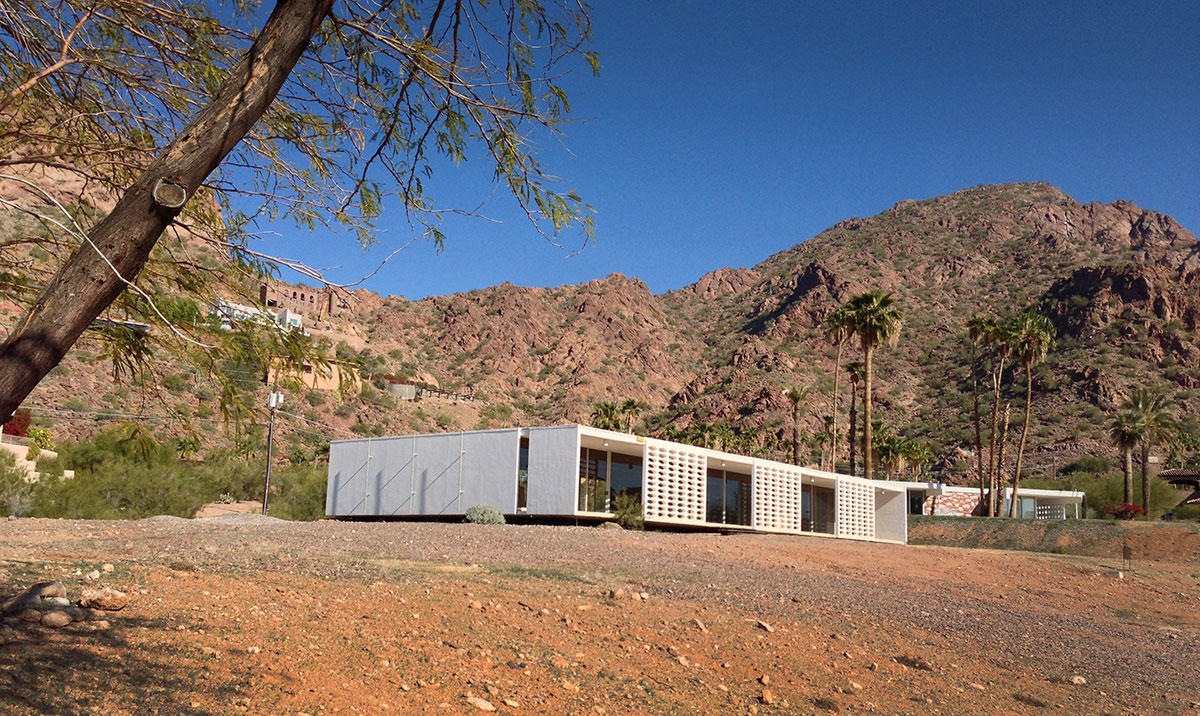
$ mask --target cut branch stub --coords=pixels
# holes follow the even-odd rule
[[[182,184],[169,178],[159,178],[153,189],[153,197],[155,202],[162,207],[175,210],[182,208],[188,197],[187,188]]]

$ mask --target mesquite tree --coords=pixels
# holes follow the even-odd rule
[[[164,294],[216,295],[235,273],[258,274],[272,258],[255,251],[251,238],[265,220],[292,219],[302,228],[328,227],[365,246],[376,241],[375,223],[385,205],[403,211],[416,236],[442,242],[437,219],[462,207],[442,207],[424,192],[423,182],[436,168],[481,154],[494,168],[495,181],[510,192],[546,237],[576,224],[590,238],[590,210],[573,191],[559,189],[530,151],[536,134],[556,132],[570,108],[560,84],[564,62],[580,57],[596,71],[599,60],[585,48],[591,36],[587,7],[563,0],[443,0],[427,3],[380,0],[279,0],[264,19],[242,3],[207,3],[194,0],[9,0],[0,7],[0,175],[29,189],[28,196],[0,202],[33,218],[41,229],[0,243],[0,297],[29,309],[0,347],[0,422],[7,418],[99,315],[120,299],[123,315],[167,328],[154,335],[209,356],[216,350],[163,310]],[[216,266],[159,245],[167,230],[210,244],[221,261]],[[43,276],[30,269],[29,246],[47,249],[56,260]],[[63,203],[46,189],[50,180],[78,184],[77,202]],[[320,279],[319,273],[294,261],[289,266]]]

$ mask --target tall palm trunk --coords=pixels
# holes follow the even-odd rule
[[[1032,365],[1025,365],[1027,384],[1024,423],[1019,444],[1014,476],[1012,482],[1013,489],[1009,517],[1015,517],[1016,503],[1020,482],[1023,458],[1031,417],[1032,379]]]
[[[1149,469],[1150,443],[1149,439],[1144,439],[1142,445],[1141,483],[1142,501],[1142,508],[1146,511],[1148,517],[1150,509],[1150,480]]]
[[[800,465],[800,436],[799,425],[800,411],[799,402],[793,404],[792,413],[792,463],[797,466]]]
[[[857,416],[857,410],[858,392],[856,383],[852,383],[852,398],[850,402],[849,413],[849,440],[848,438],[850,461],[850,475],[857,475],[857,447],[858,443]]]
[[[1003,414],[1003,421],[1001,425],[997,450],[996,470],[992,482],[992,508],[993,514],[998,516],[1002,509],[1002,504],[999,499],[1000,486],[1004,480],[1004,455],[1010,421],[1011,409],[1011,403],[1006,403]]]
[[[1127,445],[1123,447],[1124,468],[1124,481],[1123,504],[1132,504],[1133,498],[1133,478],[1132,455],[1132,446]]]
[[[997,517],[996,509],[997,469],[996,461],[997,453],[997,441],[999,433],[999,411],[1001,399],[1001,385],[1004,367],[1004,361],[997,358],[997,365],[993,368],[992,381],[994,396],[991,419],[991,430],[989,450],[989,462],[988,477],[991,493],[989,500],[988,517]]]
[[[980,505],[985,501],[985,474],[983,462],[979,386],[978,365],[978,354],[972,343],[972,383],[975,442],[976,464],[979,482],[980,496]]]
[[[829,457],[829,463],[825,469],[836,472],[836,459],[838,447],[838,418],[840,394],[838,390],[839,386],[840,370],[844,343],[838,341],[833,390],[833,409],[831,425],[832,435],[828,449]]]
[[[864,477],[872,480],[874,463],[872,452],[872,439],[873,435],[872,424],[873,353],[873,347],[864,345],[864,422],[863,431],[864,437],[863,441],[864,449],[863,459],[864,467]]]

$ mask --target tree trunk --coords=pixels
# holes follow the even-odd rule
[[[1124,489],[1123,500],[1124,504],[1132,504],[1133,498],[1133,478],[1132,455],[1132,446],[1123,446],[1124,470]]]
[[[1149,469],[1150,443],[1148,439],[1143,441],[1142,448],[1141,481],[1142,503],[1142,507],[1146,512],[1148,517],[1150,510],[1150,480]]]
[[[1015,505],[1020,483],[1023,458],[1031,417],[1032,377],[1031,365],[1026,365],[1027,386],[1024,423],[1019,444],[1014,476],[1012,482],[1013,489],[1012,498],[1014,506],[1010,507],[1009,517],[1015,517]]]
[[[863,430],[864,438],[863,442],[864,448],[863,460],[864,468],[864,477],[869,480],[873,478],[874,461],[872,452],[872,394],[873,380],[872,371],[873,349],[864,345],[864,421]]]
[[[979,392],[978,360],[977,353],[972,343],[972,382],[976,461],[979,483],[981,505],[985,499],[985,473],[983,463],[981,424]]]
[[[798,422],[800,410],[798,402],[793,404],[792,415],[792,440],[793,444],[792,449],[792,461],[794,465],[800,466],[800,451],[799,428]]]
[[[838,390],[840,374],[840,368],[843,352],[844,342],[839,342],[837,348],[833,392],[833,408],[831,426],[832,434],[828,450],[829,454],[829,465],[825,468],[832,472],[836,472],[836,458],[839,445],[837,420],[839,409],[840,395]]]
[[[1005,443],[1006,444],[1011,412],[1011,403],[1005,403],[997,450],[996,471],[993,481],[993,512],[999,516],[1003,506],[999,498],[1000,488],[1003,481]]]
[[[82,333],[139,274],[155,244],[180,211],[156,202],[154,187],[163,180],[179,186],[189,199],[270,106],[331,7],[333,0],[279,0],[252,46],[221,87],[212,101],[188,124],[123,195],[111,212],[88,232],[91,244],[80,245],[70,256],[0,348],[0,422],[7,420],[43,377],[58,363]]]
[[[858,398],[857,387],[856,383],[852,385],[852,398],[849,410],[849,439],[848,439],[850,459],[850,475],[857,475],[857,447],[858,443],[857,416],[857,402]]]
[[[991,420],[991,430],[989,450],[988,483],[991,493],[988,499],[988,517],[997,517],[996,510],[997,470],[996,463],[997,443],[999,428],[999,410],[1001,399],[1001,386],[1004,368],[1003,361],[998,360],[992,375],[992,380],[994,396]]]

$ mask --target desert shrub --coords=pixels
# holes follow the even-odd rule
[[[309,405],[316,407],[325,404],[326,400],[326,397],[323,393],[315,391],[310,391],[304,396]]]
[[[1111,505],[1103,507],[1103,513],[1116,519],[1123,520],[1130,520],[1147,514],[1146,510],[1133,504],[1125,503],[1117,505]]]
[[[36,471],[41,474],[52,477],[62,477],[64,473],[64,469],[61,460],[56,457],[50,457],[43,455],[36,462]]]
[[[68,441],[61,444],[57,470],[66,467],[77,471],[73,480],[43,479],[38,485],[31,511],[34,516],[82,519],[134,519],[159,514],[190,517],[204,504],[221,499],[260,499],[262,489],[262,463],[230,450],[213,450],[200,462],[180,461],[179,441],[160,443],[151,430],[139,425],[126,424],[109,428],[84,441]]]
[[[3,430],[4,434],[21,437],[25,436],[30,425],[32,418],[31,412],[27,409],[22,408],[15,411],[13,415],[3,426]]]
[[[32,461],[36,461],[42,450],[53,450],[55,446],[50,433],[49,429],[42,427],[30,427],[27,432],[28,443],[29,449],[26,458]]]
[[[1089,455],[1083,455],[1074,461],[1062,467],[1058,472],[1064,475],[1075,473],[1105,474],[1113,471],[1113,465],[1109,460],[1101,457]]]
[[[343,403],[336,408],[334,414],[343,417],[349,416],[355,413],[355,410],[353,406],[347,403]]]
[[[465,516],[467,521],[474,524],[505,524],[505,517],[497,508],[484,504],[473,506],[467,509]]]
[[[35,486],[26,481],[26,475],[24,471],[16,466],[16,458],[12,453],[6,450],[0,450],[0,515],[21,517],[28,514],[32,506],[34,498]]]
[[[622,527],[629,530],[644,530],[644,524],[643,511],[639,496],[626,492],[620,492],[615,495],[613,506],[614,507],[615,521]]]
[[[269,509],[271,515],[283,519],[301,521],[308,521],[321,519],[325,516],[327,467],[325,462],[289,466],[272,473],[272,494]]]

